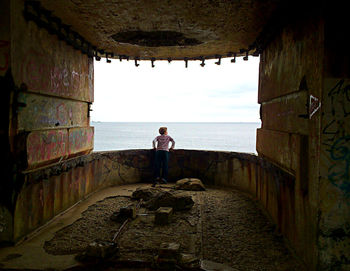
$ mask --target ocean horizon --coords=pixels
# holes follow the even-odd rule
[[[168,127],[168,133],[175,141],[175,149],[185,149],[240,152],[256,153],[256,129],[261,127],[261,122],[113,122],[91,121],[91,126],[95,127],[94,151],[122,150],[135,149],[151,149],[153,139],[160,134],[158,132],[159,127],[164,126]]]

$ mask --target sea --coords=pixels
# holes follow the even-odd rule
[[[223,122],[171,122],[167,123],[149,122],[98,122],[92,121],[91,126],[95,127],[94,147],[94,151],[124,150],[133,149],[151,149],[153,139],[157,136],[159,127],[164,126],[168,128],[168,133],[175,141],[175,149],[205,150],[226,151],[256,153],[256,129],[261,127],[261,123]]]

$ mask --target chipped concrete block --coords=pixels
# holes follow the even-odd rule
[[[124,218],[130,218],[134,219],[136,216],[136,206],[133,204],[130,205],[125,207],[120,208],[120,212],[119,210],[120,216],[126,217]]]
[[[161,225],[165,225],[170,223],[170,220],[173,213],[173,208],[171,207],[161,207],[156,211],[155,216],[155,224]]]
[[[136,218],[136,206],[133,204],[123,207],[121,207],[119,211],[112,214],[110,218],[112,221],[121,222],[122,222],[129,218],[133,219]]]

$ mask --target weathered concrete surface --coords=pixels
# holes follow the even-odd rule
[[[275,130],[292,133],[297,133],[307,135],[309,131],[308,128],[308,117],[306,116],[308,108],[308,101],[309,97],[307,91],[301,91],[277,98],[263,104],[261,109],[263,122],[262,124],[262,128],[270,130]]]
[[[309,90],[311,94],[318,94],[322,85],[322,81],[320,77],[323,67],[323,25],[321,21],[315,17],[311,19],[304,19],[296,21],[290,23],[274,41],[270,43],[268,47],[261,56],[261,61],[259,77],[259,85],[258,102],[260,103],[295,92],[303,90]]]
[[[293,219],[291,228],[283,232],[290,241],[297,253],[312,270],[317,270],[318,259],[317,235],[318,229],[318,210],[320,134],[320,110],[314,113],[311,119],[308,111],[310,107],[308,100],[311,95],[319,99],[321,98],[323,81],[324,39],[324,23],[316,8],[300,19],[292,18],[267,46],[262,55],[260,64],[258,101],[262,104],[262,127],[257,134],[257,147],[258,153],[278,165],[284,168],[295,177],[294,184],[285,186],[286,199],[282,203],[290,202],[290,208],[284,210],[288,217]]]
[[[121,184],[133,183],[141,181],[141,175],[146,176],[152,176],[151,154],[150,151],[123,151],[117,152],[95,153],[68,160],[49,167],[31,171],[23,175],[23,185],[16,196],[14,212],[14,227],[13,240],[18,240],[25,235],[31,232],[91,193],[104,187]]]
[[[153,174],[153,166],[154,152],[150,150],[131,150],[127,151],[104,152],[94,153],[61,162],[43,169],[34,170],[24,174],[24,184],[20,189],[16,198],[16,203],[14,213],[14,240],[18,240],[92,192],[102,188],[114,185],[147,181],[151,183]],[[171,154],[169,178],[172,182],[188,176],[200,178],[204,184],[215,184],[215,185],[236,187],[251,194],[260,200],[270,213],[275,223],[281,227],[282,232],[292,233],[295,229],[294,194],[295,185],[293,176],[282,171],[277,167],[253,155],[236,153],[207,151],[176,150]]]
[[[79,128],[71,128],[68,130],[69,134],[69,139],[68,143],[69,149],[69,154],[70,156],[89,153],[89,152],[93,150],[93,145],[94,127],[83,127]]]
[[[68,155],[68,129],[54,129],[56,130],[34,131],[28,134],[27,141],[27,159],[28,167],[32,167],[36,165],[60,159],[66,158]]]
[[[248,48],[254,41],[276,6],[279,0],[261,1],[246,0],[242,1],[172,1],[168,2],[156,1],[108,1],[98,2],[93,0],[85,1],[44,1],[40,1],[45,8],[53,11],[54,15],[60,17],[65,24],[71,25],[73,29],[81,34],[84,38],[100,48],[119,55],[137,56],[148,58],[154,57],[158,58],[195,57],[218,54],[225,55],[229,52],[238,52],[242,48]],[[153,47],[139,46],[131,41],[117,42],[111,37],[121,32],[136,31],[153,32],[159,31],[174,31],[183,34],[186,38],[195,39],[203,43],[195,46],[167,46]]]
[[[320,175],[321,179],[320,188],[320,219],[319,230],[320,230],[318,243],[320,252],[320,266],[321,270],[334,270],[345,267],[349,268],[350,254],[350,148],[350,100],[347,96],[350,89],[350,77],[348,78],[326,78],[325,83],[324,90],[322,127],[321,167]]]
[[[6,70],[8,75],[1,84],[7,89],[4,99],[7,105],[2,126],[3,142],[8,143],[12,159],[7,159],[12,164],[5,168],[12,173],[34,168],[74,156],[89,153],[93,147],[93,130],[89,123],[89,105],[93,100],[93,60],[59,40],[56,36],[49,34],[47,30],[41,29],[34,23],[25,21],[23,14],[24,0],[14,0],[10,5],[8,1],[4,1],[4,11],[7,15],[0,19],[7,22],[6,31],[0,33],[0,53],[1,77]],[[11,183],[18,182],[11,179]]]
[[[18,110],[18,129],[19,131],[23,130],[28,131],[41,129],[73,127],[84,127],[89,125],[88,118],[88,104],[84,102],[70,100],[60,99],[53,97],[42,96],[40,95],[21,92],[17,97],[18,102],[25,104],[25,107],[20,107]]]
[[[343,33],[347,27],[346,11],[341,6],[335,7],[328,4],[325,23],[325,65],[322,103],[322,127],[320,159],[320,172],[319,203],[320,207],[319,218],[319,234],[318,238],[319,258],[319,270],[349,270],[350,266],[350,95],[350,55],[347,49],[346,37]]]
[[[89,102],[93,102],[93,71],[92,60],[78,51],[61,41],[60,42],[56,36],[48,34],[47,30],[41,29],[33,22],[26,22],[23,16],[24,1],[20,0],[14,0],[11,9],[11,19],[12,23],[11,34],[12,41],[11,48],[11,65],[16,85],[19,86],[23,82],[27,87],[28,91],[52,96],[56,96]]]
[[[50,224],[42,229],[39,234],[34,234],[30,236],[30,240],[25,241],[19,245],[15,246],[5,247],[0,249],[0,260],[5,259],[9,255],[18,255],[19,257],[9,261],[3,262],[1,268],[8,269],[28,269],[41,270],[53,269],[58,270],[67,269],[78,264],[75,259],[75,255],[52,255],[47,253],[44,249],[44,244],[46,240],[50,240],[54,235],[55,232],[75,222],[89,206],[108,197],[115,196],[130,196],[133,188],[134,190],[136,186],[128,185],[121,186],[109,187],[91,195],[83,201],[82,201],[74,207],[52,220]]]
[[[27,169],[30,169],[61,160],[66,159],[69,157],[89,153],[93,148],[93,143],[94,127],[85,127],[83,128],[58,129],[34,131],[30,132],[26,137]]]
[[[267,158],[289,171],[290,171],[294,176],[299,169],[300,165],[300,135],[264,129],[257,129],[257,152]],[[278,142],[278,144],[275,143]]]

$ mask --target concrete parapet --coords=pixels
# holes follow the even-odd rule
[[[127,150],[120,151],[96,152],[59,162],[53,165],[34,170],[23,172],[21,179],[23,183],[16,194],[15,205],[9,208],[13,217],[13,235],[10,239],[17,241],[41,226],[60,213],[95,191],[108,186],[141,182],[151,182],[153,175],[153,164],[154,152],[150,150]],[[234,187],[249,193],[261,201],[275,222],[287,236],[293,236],[295,224],[295,212],[294,208],[295,192],[295,177],[287,173],[276,166],[253,154],[228,152],[186,150],[176,150],[171,154],[169,169],[169,180],[173,181],[190,176],[200,178],[207,185]]]

